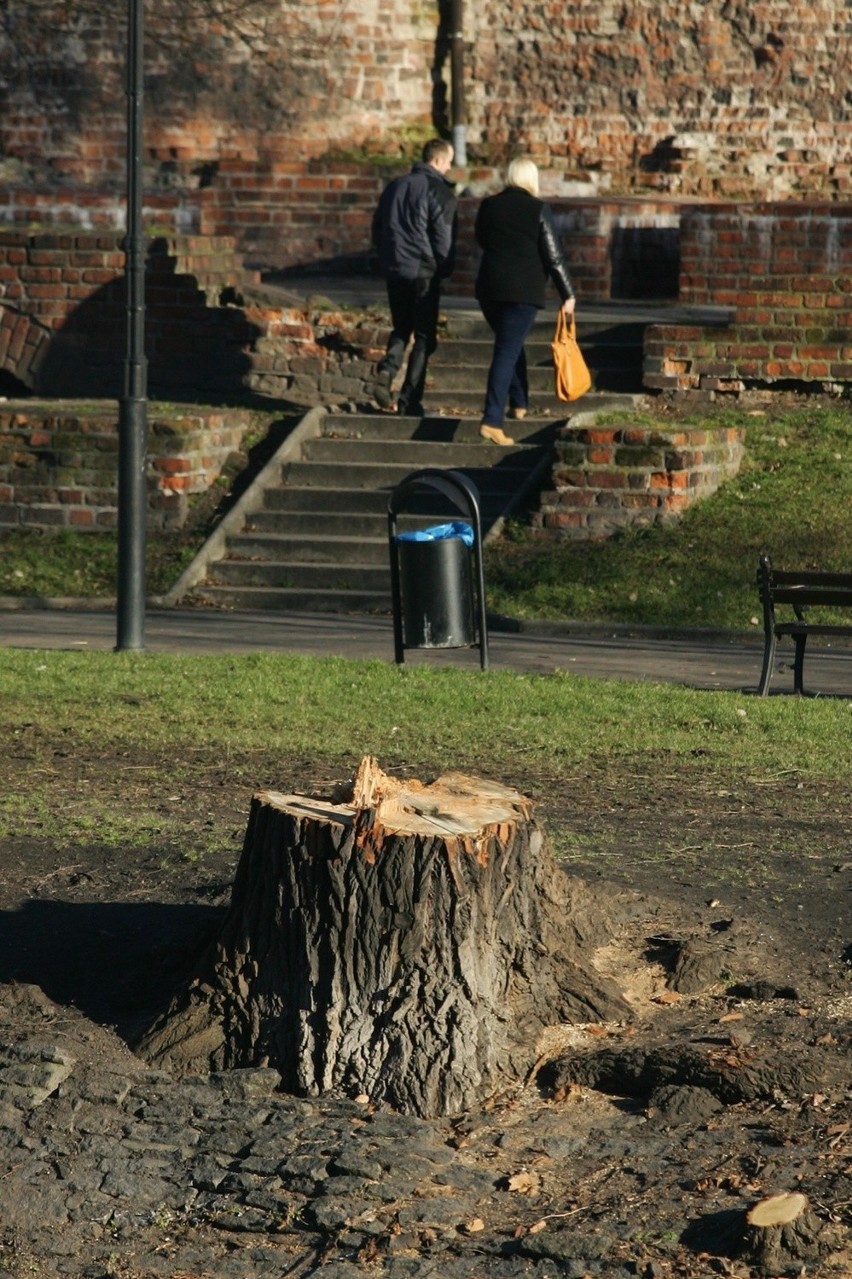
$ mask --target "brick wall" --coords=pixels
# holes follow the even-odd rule
[[[805,6],[789,0],[714,0],[686,4],[681,0],[579,0],[557,10],[539,0],[485,0],[465,7],[470,28],[469,103],[474,146],[487,146],[493,155],[523,146],[547,165],[556,164],[598,190],[659,190],[701,198],[783,198],[800,192],[841,199],[849,191],[852,115],[845,93],[852,42],[847,6],[834,0],[814,0]]]
[[[730,428],[694,429],[665,429],[626,419],[622,423],[563,427],[556,445],[556,457],[549,490],[543,492],[534,524],[545,530],[572,539],[604,538],[630,527],[641,527],[678,518],[692,502],[715,491],[722,482],[738,472],[743,449],[745,430]]]
[[[122,390],[126,324],[124,254],[116,234],[0,231],[0,369],[5,369],[28,388],[44,395],[117,396]],[[240,308],[218,305],[257,277],[245,271],[232,241],[223,237],[158,237],[150,242],[146,266],[147,350],[152,391],[162,395],[227,391],[239,386],[249,366],[245,351],[256,333]]]
[[[115,404],[88,405],[28,402],[0,404],[0,528],[23,528],[99,530],[114,528],[117,523],[117,478],[118,428]],[[238,450],[254,418],[247,410],[171,412],[153,404],[149,406],[147,482],[149,527],[176,528],[185,523],[190,495],[206,492],[219,474],[230,454]]]
[[[150,189],[199,189],[214,183],[219,167],[244,164],[257,168],[326,153],[330,148],[359,147],[399,151],[413,135],[430,129],[434,95],[431,69],[435,54],[437,15],[432,5],[386,0],[249,0],[216,16],[178,0],[167,0],[147,14],[145,51],[145,166]],[[0,80],[4,86],[0,128],[0,154],[10,168],[48,177],[53,185],[120,186],[124,162],[126,2],[113,0],[69,10],[60,0],[4,0],[4,21],[0,30]]]
[[[731,308],[732,322],[727,328],[654,328],[645,335],[645,386],[659,390],[738,391],[749,385],[794,382],[830,392],[852,383],[852,205],[792,204],[732,205],[686,211],[681,222],[681,300],[695,305],[712,304]]]
[[[556,11],[548,0],[469,0],[463,7],[469,169],[456,175],[476,196],[509,154],[522,149],[536,156],[554,198],[606,198],[628,194],[701,200],[806,197],[842,201],[852,194],[852,110],[847,95],[852,36],[846,4],[822,0],[803,5],[788,0],[715,0],[685,5],[679,0],[579,0]],[[173,233],[232,234],[253,265],[271,268],[332,259],[364,245],[365,212],[394,165],[406,167],[425,135],[449,127],[448,4],[393,0],[248,0],[220,23],[199,19],[171,0],[149,15],[143,161],[146,208]],[[126,7],[120,0],[69,10],[56,0],[5,0],[0,46],[0,220],[27,226],[57,216],[95,230],[104,214],[120,220],[125,161],[124,34]]]
[[[384,351],[388,330],[388,318],[367,312],[346,312],[252,307],[247,310],[247,318],[262,336],[253,342],[249,357],[250,367],[244,382],[246,388],[258,394],[306,407],[321,403],[327,406],[361,404],[372,400],[372,365]]]
[[[158,237],[151,243],[146,265],[146,346],[149,392],[152,398],[207,399],[256,393],[297,405],[364,400],[371,367],[387,337],[387,316],[282,306],[268,302],[254,272],[243,271],[232,241],[220,236]],[[34,234],[0,231],[0,369],[41,396],[118,397],[123,390],[126,331],[123,251],[116,235],[58,232]]]

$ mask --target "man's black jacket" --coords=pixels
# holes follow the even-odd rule
[[[378,251],[381,271],[385,277],[406,279],[429,278],[437,274],[444,279],[450,275],[454,266],[457,202],[450,183],[431,165],[421,161],[415,164],[410,173],[392,180],[384,190],[373,218],[372,241]]]

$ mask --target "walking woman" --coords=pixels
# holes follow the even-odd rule
[[[512,445],[515,441],[503,432],[507,400],[510,417],[521,419],[527,414],[528,386],[524,343],[539,310],[544,307],[547,278],[554,280],[567,318],[575,309],[574,293],[549,206],[539,198],[539,169],[531,159],[522,156],[509,163],[504,190],[483,200],[476,217],[475,237],[483,252],[476,282],[476,296],[483,314],[495,337],[480,431],[482,438],[501,445]]]

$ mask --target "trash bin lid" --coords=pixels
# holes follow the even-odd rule
[[[427,542],[459,538],[469,547],[474,546],[474,531],[472,525],[464,521],[451,521],[422,529],[412,530],[397,534],[397,541],[408,541]]]

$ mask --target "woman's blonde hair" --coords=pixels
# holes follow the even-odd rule
[[[519,187],[535,197],[539,196],[539,175],[537,166],[530,158],[523,156],[514,159],[509,163],[506,174],[506,184],[511,187]]]

